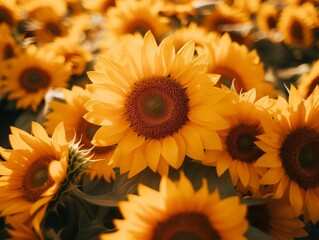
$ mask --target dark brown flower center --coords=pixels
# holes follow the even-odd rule
[[[8,44],[6,44],[4,48],[3,55],[3,59],[6,60],[12,58],[14,55],[14,47],[13,49],[12,45]]]
[[[295,21],[294,21],[291,26],[291,35],[294,40],[298,42],[302,42],[303,38],[303,26],[299,23],[301,22]]]
[[[319,184],[319,133],[313,129],[306,127],[300,127],[293,131],[288,134],[285,138],[280,149],[280,155],[284,169],[289,178],[305,189],[313,187],[317,187]]]
[[[256,146],[254,142],[257,141],[256,135],[262,134],[257,125],[249,125],[241,124],[231,128],[226,138],[226,142],[227,150],[233,159],[236,159],[245,162],[250,163],[256,161],[264,153],[261,149]]]
[[[27,201],[34,202],[40,199],[42,193],[43,193],[51,187],[54,183],[53,179],[50,177],[49,172],[49,165],[52,160],[54,160],[54,156],[44,156],[46,157],[41,157],[32,163],[26,170],[26,172],[22,180],[22,190],[24,195],[23,196]]]
[[[152,31],[152,28],[149,22],[148,22],[144,20],[140,19],[135,21],[131,23],[130,24],[127,29],[127,33],[133,34],[139,32],[143,37],[147,31],[150,30]]]
[[[245,91],[245,87],[243,81],[240,76],[236,72],[229,68],[228,67],[218,66],[209,72],[221,75],[216,85],[217,86],[225,85],[226,86],[230,88],[232,84],[233,83],[236,90],[241,91],[241,90]]]
[[[31,67],[26,69],[21,73],[19,80],[21,87],[25,89],[26,91],[31,92],[35,92],[42,88],[44,88],[48,87],[51,81],[51,76],[44,70],[40,68],[35,67]]]
[[[52,22],[47,22],[45,26],[45,28],[48,32],[54,36],[62,36],[62,31],[58,23]]]
[[[5,23],[6,23],[10,26],[14,25],[13,24],[13,19],[12,15],[9,11],[9,9],[1,7],[0,8],[0,24]]]
[[[275,29],[277,24],[277,20],[278,20],[276,16],[271,15],[267,17],[267,25],[269,29]]]
[[[312,78],[311,83],[309,87],[308,86],[307,95],[304,97],[307,98],[311,95],[311,94],[317,85],[319,85],[319,73],[318,76],[316,76],[313,80]]]
[[[268,233],[271,227],[269,224],[270,220],[270,215],[267,208],[266,204],[262,204],[260,205],[254,205],[248,206],[247,218],[250,224],[251,225],[257,228],[266,233]]]
[[[76,130],[77,131],[76,134],[78,138],[77,141],[81,140],[81,143],[84,145],[81,147],[88,149],[92,148],[94,146],[92,152],[96,154],[102,154],[107,152],[114,148],[109,146],[105,147],[100,147],[96,146],[95,147],[91,142],[96,132],[100,127],[101,126],[95,125],[87,121],[83,118],[82,121],[80,121]]]
[[[217,231],[213,227],[207,216],[201,213],[193,212],[185,212],[174,215],[170,217],[166,220],[158,223],[153,232],[153,237],[152,235],[151,240],[210,240],[216,240],[221,239]]]
[[[188,104],[189,100],[185,90],[177,81],[168,77],[159,77],[155,78],[147,79],[135,83],[132,90],[127,99],[126,103],[127,115],[132,127],[137,134],[153,139],[161,139],[178,131],[188,120],[188,113],[189,109]]]

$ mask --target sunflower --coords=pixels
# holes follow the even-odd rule
[[[8,68],[4,70],[5,80],[1,82],[1,91],[8,94],[8,100],[17,100],[16,107],[25,109],[31,106],[33,111],[36,111],[38,106],[43,99],[47,91],[51,88],[65,87],[70,75],[69,68],[63,65],[63,59],[59,58],[51,51],[47,51],[47,49],[38,48],[32,44],[22,53],[16,57],[11,59]]]
[[[36,39],[36,41],[43,44],[43,43],[47,43],[52,42],[55,38],[59,37],[63,37],[67,35],[69,26],[65,23],[64,18],[63,18],[54,12],[54,9],[48,7],[45,7],[37,9],[36,14],[34,13],[34,17],[30,18],[29,22],[26,26],[26,31],[32,32],[32,33]]]
[[[162,177],[160,184],[159,192],[140,184],[138,187],[138,195],[128,195],[128,201],[119,202],[119,207],[125,219],[121,220],[115,220],[115,224],[118,229],[117,233],[101,235],[100,239],[128,239],[132,240],[143,239],[154,239],[158,240],[167,239],[239,239],[247,239],[244,234],[249,226],[245,217],[247,208],[246,205],[240,204],[238,196],[234,196],[223,199],[220,198],[218,190],[210,193],[208,188],[206,179],[204,179],[201,188],[195,191],[190,181],[182,173],[179,180],[175,182],[166,177]]]
[[[281,13],[278,24],[278,29],[282,36],[284,43],[295,46],[299,47],[303,47],[305,48],[313,46],[314,42],[314,28],[318,26],[318,18],[317,9],[311,3],[307,3],[300,6],[295,6],[293,5],[285,7]]]
[[[145,34],[143,46],[127,53],[122,63],[115,62],[110,59],[105,59],[98,64],[95,71],[87,72],[93,84],[87,86],[94,98],[85,105],[89,111],[84,117],[90,122],[101,126],[94,135],[93,144],[100,146],[111,146],[117,144],[112,160],[122,173],[129,171],[129,177],[138,173],[148,166],[154,171],[158,171],[162,175],[167,175],[169,165],[175,168],[180,167],[186,155],[193,159],[202,160],[204,156],[204,149],[220,149],[220,141],[214,130],[224,129],[228,127],[226,120],[221,116],[222,112],[229,112],[219,106],[219,102],[224,100],[227,96],[224,90],[213,87],[213,81],[206,72],[207,66],[207,59],[203,57],[194,58],[194,42],[189,42],[179,52],[175,53],[172,37],[167,37],[158,47],[152,32]]]
[[[170,22],[169,18],[161,16],[159,14],[161,5],[161,1],[151,0],[116,0],[116,7],[111,7],[107,12],[105,22],[107,30],[111,33],[117,36],[128,34],[133,34],[137,32],[141,33],[143,35],[149,30],[155,35],[156,39],[160,38],[166,34],[169,30],[169,26]]]
[[[87,65],[93,58],[93,57],[92,53],[88,50],[82,47],[79,42],[78,36],[74,35],[68,35],[68,36],[60,38],[55,39],[55,41],[48,45],[47,46],[48,48],[53,50],[57,55],[59,55],[63,56],[65,60],[65,64],[69,64],[71,68],[71,74],[74,75],[79,75],[83,74],[86,69]]]
[[[211,44],[211,42],[217,41],[217,40],[220,35],[219,33],[215,32],[209,32],[204,28],[200,26],[199,27],[196,23],[192,22],[188,26],[184,26],[180,28],[176,29],[177,30],[170,34],[174,37],[174,45],[177,52],[183,45],[185,45],[188,41],[192,40],[195,41],[195,46],[198,47],[203,47],[203,46]]]
[[[240,29],[245,29],[245,31],[251,27],[251,22],[248,14],[239,9],[235,7],[230,6],[224,3],[222,3],[217,5],[212,9],[208,15],[204,16],[203,21],[203,27],[210,31],[218,32],[222,34],[227,32],[231,35],[232,39],[240,43],[244,43],[246,33],[241,33]]]
[[[114,147],[94,147],[91,143],[94,134],[99,127],[86,121],[83,117],[87,111],[84,105],[91,98],[91,94],[83,88],[74,85],[71,90],[63,89],[63,93],[65,102],[57,101],[53,101],[49,103],[51,111],[46,116],[46,120],[44,124],[48,133],[52,134],[57,125],[62,121],[64,124],[67,140],[71,141],[74,137],[76,142],[81,142],[82,148],[89,149],[93,148],[90,154],[94,154],[91,158],[94,162],[88,167],[87,172],[93,180],[94,176],[99,178],[104,177],[105,181],[110,181],[114,176],[113,166],[108,164],[111,157],[114,151]]]
[[[38,235],[41,236],[40,224],[45,214],[49,201],[54,198],[66,176],[69,155],[68,144],[65,138],[64,128],[61,123],[55,130],[51,140],[40,123],[32,122],[32,135],[14,127],[11,128],[12,133],[9,137],[11,145],[13,149],[11,150],[0,148],[0,152],[2,156],[6,161],[0,162],[0,208],[1,216],[14,216],[15,221],[22,223],[30,220],[32,226]]]
[[[6,60],[7,60],[15,56],[19,53],[20,49],[20,48],[13,36],[12,37],[11,32],[7,24],[0,24],[0,37],[1,35],[0,44],[0,62]]]
[[[253,205],[248,206],[247,213],[247,218],[249,221],[250,225],[255,227],[266,233],[271,239],[276,240],[289,240],[302,237],[306,237],[308,235],[303,228],[304,228],[304,223],[294,215],[291,206],[283,199],[274,199],[268,198],[265,203]]]
[[[257,25],[261,31],[263,31],[266,35],[271,40],[275,42],[279,41],[278,33],[277,24],[279,20],[280,13],[279,10],[274,3],[270,2],[265,2],[261,3],[260,8],[257,13]]]
[[[246,92],[255,87],[258,99],[259,98],[266,95],[274,96],[278,95],[272,84],[265,81],[264,77],[265,75],[263,65],[256,51],[255,50],[249,51],[247,47],[232,41],[229,35],[226,32],[219,40],[211,43],[210,45],[198,53],[203,54],[208,54],[210,63],[207,72],[221,75],[218,85],[223,84],[230,87],[233,82],[236,92]]]
[[[236,109],[234,113],[226,118],[229,122],[229,128],[218,132],[218,134],[221,138],[223,148],[220,150],[205,150],[205,159],[201,162],[205,165],[209,165],[216,166],[218,176],[220,176],[228,169],[235,187],[239,182],[244,188],[248,187],[256,191],[259,187],[259,182],[260,176],[264,171],[255,167],[254,164],[258,158],[262,158],[264,152],[253,143],[258,139],[256,137],[264,132],[259,119],[262,118],[264,114],[267,114],[266,110],[269,105],[267,96],[256,101],[256,91],[253,89],[248,92],[237,95],[237,99],[232,102],[223,103],[223,107],[228,108],[228,105],[234,104],[236,105]]]
[[[8,0],[4,1],[1,1],[0,4],[0,24],[6,23],[8,26],[13,27],[15,26],[19,19],[20,20],[22,18],[20,13],[20,9],[19,5],[17,5],[15,0]]]
[[[265,152],[263,157],[256,161],[255,166],[267,168],[267,171],[261,179],[260,183],[267,185],[274,185],[274,198],[281,198],[285,195],[288,195],[294,214],[298,216],[304,212],[305,216],[309,216],[312,222],[315,223],[319,221],[319,212],[317,207],[317,203],[319,199],[319,151],[319,130],[317,118],[319,111],[319,104],[318,99],[319,89],[317,86],[313,92],[305,101],[299,94],[293,86],[290,89],[288,103],[281,98],[281,107],[279,115],[274,115],[269,119],[266,118],[261,120],[265,133],[259,136],[256,145]]]
[[[316,86],[319,85],[319,60],[318,60],[314,63],[313,63],[309,71],[309,72],[306,73],[302,75],[298,81],[299,82],[298,86],[298,90],[302,97],[305,98],[309,97]]]

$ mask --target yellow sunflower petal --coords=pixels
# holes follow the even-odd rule
[[[232,162],[232,159],[230,157],[226,156],[222,157],[218,159],[215,160],[217,160],[217,164],[216,167],[218,176],[221,176],[230,166]]]
[[[143,157],[143,153],[142,148],[138,148],[134,150],[133,158],[131,168],[130,166],[130,171],[128,177],[129,178],[134,176],[142,171],[146,168],[148,164],[147,163]]]
[[[283,169],[281,168],[270,168],[265,175],[261,178],[260,183],[263,184],[273,184],[278,183],[281,178],[284,174],[285,173]]]
[[[278,185],[275,192],[273,197],[276,198],[281,198],[285,192],[287,188],[290,181],[288,177],[287,176],[283,176]]]
[[[297,217],[298,216],[301,214],[303,206],[304,198],[304,193],[300,188],[297,183],[296,183],[293,181],[290,182],[289,193],[289,199],[293,210]]]
[[[238,173],[239,178],[245,188],[247,186],[250,180],[249,170],[246,162],[242,162],[238,161],[237,163],[237,167]]]
[[[183,137],[186,144],[186,154],[192,158],[196,160],[203,160],[204,158],[204,154],[202,141],[199,134],[194,128],[187,125],[185,125],[180,131],[180,133]]]
[[[150,168],[155,172],[158,167],[158,164],[160,160],[161,149],[162,147],[159,141],[157,140],[149,140],[145,148],[145,153],[146,161],[147,161]]]
[[[171,165],[176,168],[178,167],[178,150],[179,152],[178,146],[174,138],[170,136],[166,137],[162,144],[162,147],[161,154],[166,161]]]
[[[311,221],[314,223],[318,222],[319,220],[319,213],[317,203],[318,202],[319,192],[317,188],[313,189],[308,189],[305,194],[305,204],[310,216]]]

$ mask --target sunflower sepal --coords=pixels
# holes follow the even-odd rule
[[[90,156],[90,149],[81,149],[80,145],[73,140],[68,143],[69,157],[67,172],[65,180],[61,184],[61,186],[58,192],[55,196],[51,201],[51,205],[50,208],[56,211],[59,204],[63,204],[63,196],[70,192],[74,192],[74,188],[75,189],[79,188],[79,181],[81,175],[91,163]]]

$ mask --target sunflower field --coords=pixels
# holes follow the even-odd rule
[[[319,85],[319,0],[27,0],[0,0],[0,239],[27,240],[283,240],[319,240]]]

